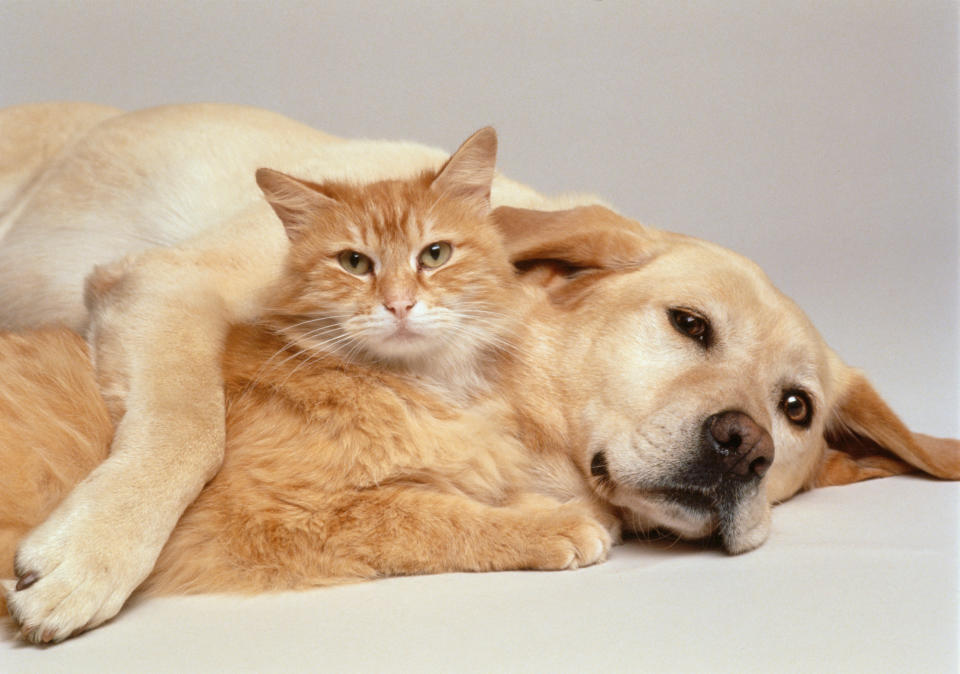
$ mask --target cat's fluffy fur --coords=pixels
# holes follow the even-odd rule
[[[13,552],[19,540],[57,505],[70,489],[106,457],[113,428],[87,356],[86,346],[80,337],[66,329],[45,329],[23,334],[0,333],[0,453],[3,465],[0,478],[0,577],[11,577]]]
[[[493,130],[481,130],[439,170],[407,181],[385,181],[363,186],[306,183],[275,172],[259,172],[258,180],[293,241],[285,270],[267,302],[268,310],[258,324],[237,326],[229,333],[223,363],[227,408],[226,456],[223,467],[184,515],[144,587],[153,592],[282,589],[407,573],[524,568],[562,568],[598,561],[612,540],[585,502],[561,503],[534,493],[534,477],[514,413],[486,384],[504,385],[500,373],[513,366],[512,340],[522,338],[518,317],[534,298],[519,282],[490,215],[489,192],[495,149]],[[26,407],[56,420],[52,425],[12,414],[0,418],[2,437],[18,434],[17,471],[4,478],[0,509],[4,519],[0,575],[11,575],[14,549],[19,537],[48,514],[66,492],[105,456],[112,428],[81,341],[67,330],[52,330],[41,333],[3,336],[0,348],[15,371],[0,389],[3,407]],[[383,308],[399,283],[410,305],[427,306],[425,318],[409,330],[433,331],[423,346],[394,359],[396,330],[408,320]],[[388,325],[358,349],[343,324],[377,314]],[[452,247],[451,259],[433,270],[418,265],[417,252],[437,239]],[[355,276],[341,266],[337,254],[355,249],[370,255],[371,272]],[[110,292],[112,280],[107,270],[94,277],[95,292]]]
[[[223,468],[185,513],[142,589],[148,592],[247,591],[302,587],[399,574],[523,568],[561,569],[599,561],[612,541],[587,499],[565,503],[534,493],[537,469],[518,438],[522,426],[499,397],[482,397],[464,408],[438,402],[411,377],[326,356],[301,369],[298,359],[267,369],[260,367],[284,343],[258,326],[244,326],[232,331],[224,363],[228,399],[227,448]],[[2,474],[0,576],[11,576],[14,547],[20,535],[44,518],[70,488],[105,457],[111,426],[81,339],[66,329],[0,337],[0,353],[22,357],[6,358],[0,409],[29,408],[30,416],[3,416],[3,432],[19,432],[20,455],[10,457],[13,446],[3,445],[5,463],[14,467]]]

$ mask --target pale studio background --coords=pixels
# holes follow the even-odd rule
[[[506,174],[544,191],[595,191],[629,215],[651,224],[716,240],[759,261],[776,283],[806,309],[832,346],[850,363],[863,366],[895,409],[915,428],[942,435],[960,434],[958,295],[958,4],[931,0],[727,0],[683,2],[541,1],[436,2],[177,0],[0,0],[0,105],[47,100],[87,100],[129,108],[184,101],[240,102],[271,108],[338,135],[413,139],[452,149],[476,127],[493,123],[501,134],[501,167]]]

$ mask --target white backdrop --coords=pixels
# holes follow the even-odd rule
[[[338,135],[413,139],[452,149],[475,128],[492,122],[501,134],[501,169],[510,176],[545,191],[597,191],[625,213],[651,224],[716,240],[759,261],[778,285],[799,302],[846,361],[863,367],[911,427],[942,435],[960,435],[960,314],[958,258],[958,4],[926,0],[861,0],[570,1],[436,2],[177,0],[0,0],[0,105],[47,100],[87,100],[130,108],[185,101],[237,102],[269,107]]]

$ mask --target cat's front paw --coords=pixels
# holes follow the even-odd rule
[[[605,561],[614,540],[609,531],[583,507],[569,505],[560,507],[540,518],[534,540],[530,541],[533,555],[533,568],[547,570],[575,569]]]
[[[155,560],[155,555],[146,554],[128,539],[98,522],[92,526],[81,517],[58,517],[62,522],[48,521],[26,538],[18,550],[15,564],[16,582],[5,584],[7,609],[25,639],[37,643],[58,642],[74,634],[99,625],[117,614],[129,596],[149,572]]]

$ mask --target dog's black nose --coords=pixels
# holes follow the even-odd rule
[[[747,414],[737,411],[725,411],[708,418],[704,424],[704,439],[708,451],[718,463],[724,477],[735,476],[743,479],[762,478],[772,464],[774,457],[774,443],[769,433],[761,427]]]

